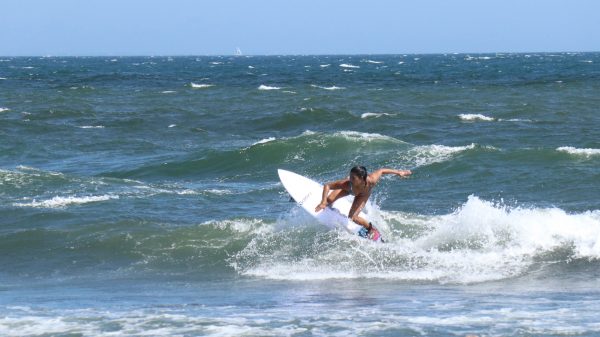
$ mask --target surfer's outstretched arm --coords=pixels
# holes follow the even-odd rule
[[[376,182],[380,179],[382,175],[389,174],[393,174],[397,175],[402,178],[404,178],[412,174],[413,173],[409,170],[399,170],[387,168],[382,168],[377,170],[370,174],[370,176],[374,182]]]

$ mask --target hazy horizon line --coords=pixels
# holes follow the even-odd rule
[[[94,54],[52,54],[12,55],[0,55],[0,57],[17,57],[21,58],[32,57],[42,57],[46,58],[57,57],[267,57],[290,56],[395,56],[400,55],[404,56],[413,55],[451,55],[474,54],[552,54],[550,53],[573,54],[600,53],[600,51],[593,51],[506,51],[485,52],[481,51],[473,52],[418,52],[396,53],[317,53],[313,54],[295,53],[269,54],[244,54],[240,55],[232,54]]]

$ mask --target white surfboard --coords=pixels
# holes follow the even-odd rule
[[[341,198],[328,207],[316,213],[315,208],[322,201],[323,186],[317,182],[296,173],[278,168],[278,174],[283,185],[294,200],[307,212],[314,217],[321,223],[332,229],[335,228],[341,228],[353,234],[357,234],[362,227],[349,219],[348,216],[352,203],[348,198]],[[361,211],[360,216],[368,220],[368,217]]]

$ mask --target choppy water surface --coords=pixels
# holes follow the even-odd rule
[[[308,336],[313,335],[438,336],[474,334],[491,336],[568,335],[592,336],[599,333],[600,219],[600,116],[600,53],[224,57],[0,58],[0,334],[4,336],[188,336],[205,335]],[[371,169],[390,167],[414,170],[411,179],[384,178],[366,209],[389,242],[375,245],[343,232],[328,231],[292,204],[278,180],[276,168],[288,169],[323,182],[343,178],[356,163]]]

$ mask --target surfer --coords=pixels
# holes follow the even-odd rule
[[[321,203],[315,207],[315,212],[319,212],[337,200],[349,195],[354,195],[354,200],[350,209],[348,216],[353,222],[362,226],[361,231],[359,231],[359,235],[366,237],[372,234],[372,232],[377,231],[372,224],[359,215],[371,194],[373,188],[378,182],[382,175],[387,174],[394,174],[403,178],[412,174],[411,170],[398,170],[386,168],[377,169],[369,175],[365,166],[354,166],[350,171],[350,177],[325,184],[323,188],[323,194]]]

